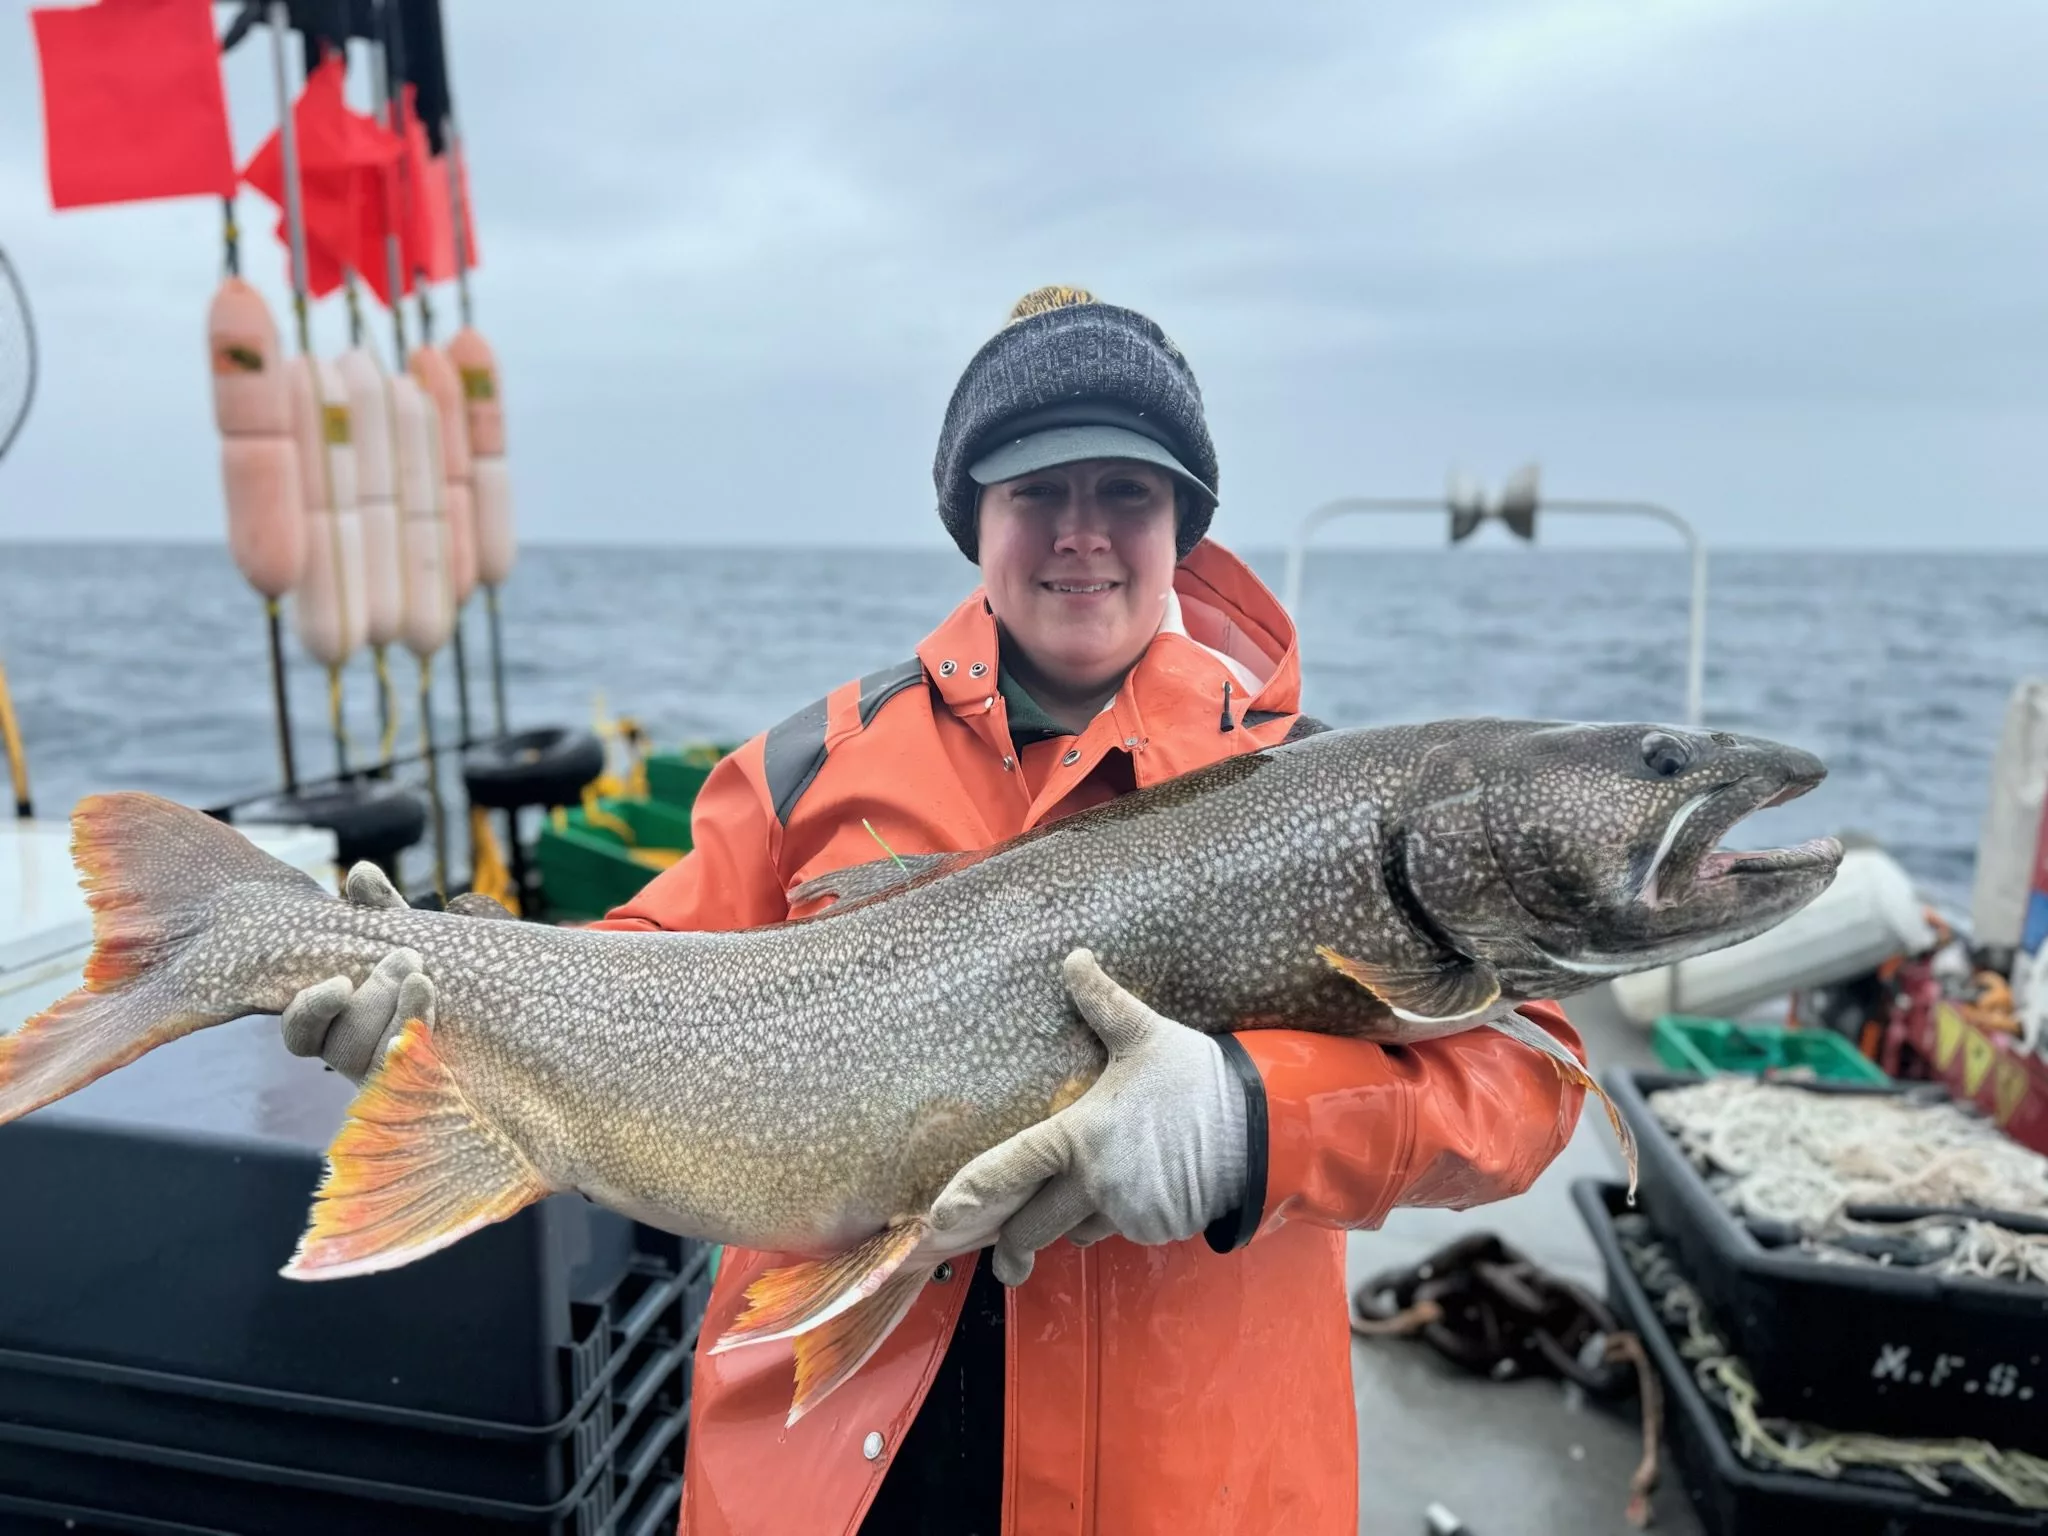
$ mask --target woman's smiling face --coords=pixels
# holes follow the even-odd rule
[[[1065,464],[985,487],[978,516],[980,564],[991,610],[1005,633],[1021,682],[1048,707],[1107,697],[1144,652],[1161,623],[1177,560],[1175,481],[1166,471],[1142,462],[1108,459]]]

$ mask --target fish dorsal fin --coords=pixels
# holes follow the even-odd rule
[[[417,1018],[404,1024],[350,1106],[349,1118],[328,1149],[328,1166],[296,1254],[282,1272],[288,1279],[335,1279],[393,1269],[449,1246],[476,1230],[507,1218],[551,1192],[517,1145],[472,1106],[436,1050],[429,1026]]]
[[[893,893],[926,876],[937,876],[978,861],[986,854],[979,851],[968,853],[933,853],[890,856],[819,875],[799,884],[788,893],[787,901],[792,908],[827,897],[837,898],[833,910]]]
[[[1326,946],[1318,946],[1317,953],[1325,962],[1383,1003],[1399,1018],[1413,1023],[1430,1024],[1470,1020],[1477,1024],[1502,996],[1499,975],[1487,962],[1457,955],[1418,967],[1381,965],[1349,958]]]

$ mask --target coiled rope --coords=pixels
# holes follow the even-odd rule
[[[1809,1251],[1832,1262],[1890,1262],[1907,1254],[1848,1239],[1907,1239],[1919,1266],[1929,1273],[2048,1282],[2048,1160],[1950,1102],[1871,1094],[1816,1093],[1796,1086],[1730,1076],[1651,1093],[1649,1107],[1705,1176],[1718,1199],[1738,1216],[1791,1225],[1807,1239]],[[1875,1207],[1898,1212],[1901,1219],[1879,1221],[1857,1213]]]

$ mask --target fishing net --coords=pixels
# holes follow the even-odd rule
[[[2021,1509],[2048,1510],[2048,1460],[1974,1439],[1925,1440],[1835,1431],[1768,1416],[1745,1364],[1710,1325],[1701,1302],[1642,1216],[1617,1217],[1615,1227],[1623,1252],[1705,1395],[1730,1422],[1735,1451],[1752,1465],[1838,1480],[1862,1470],[1896,1473],[1939,1497],[1953,1497],[1965,1483]]]
[[[5,251],[0,249],[0,459],[4,457],[24,422],[34,391],[37,368],[35,337],[25,290]]]
[[[2048,1160],[2011,1140],[1990,1123],[1949,1102],[1876,1095],[1816,1093],[1791,1085],[1731,1076],[1652,1093],[1651,1109],[1705,1176],[1718,1198],[1736,1215],[1796,1227],[1815,1256],[1842,1263],[1909,1262],[1932,1273],[2048,1282]]]

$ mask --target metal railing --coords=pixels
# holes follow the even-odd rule
[[[1707,564],[1706,549],[1688,520],[1667,507],[1646,501],[1574,498],[1544,500],[1539,497],[1536,472],[1527,468],[1511,479],[1494,499],[1487,500],[1476,491],[1455,487],[1439,498],[1343,498],[1314,509],[1299,524],[1288,552],[1282,599],[1290,614],[1298,613],[1307,551],[1315,531],[1336,519],[1358,513],[1413,512],[1448,514],[1451,544],[1462,542],[1487,521],[1500,521],[1516,536],[1533,543],[1537,511],[1648,518],[1673,528],[1685,542],[1691,564],[1691,591],[1686,682],[1685,724],[1696,728],[1703,725]]]

